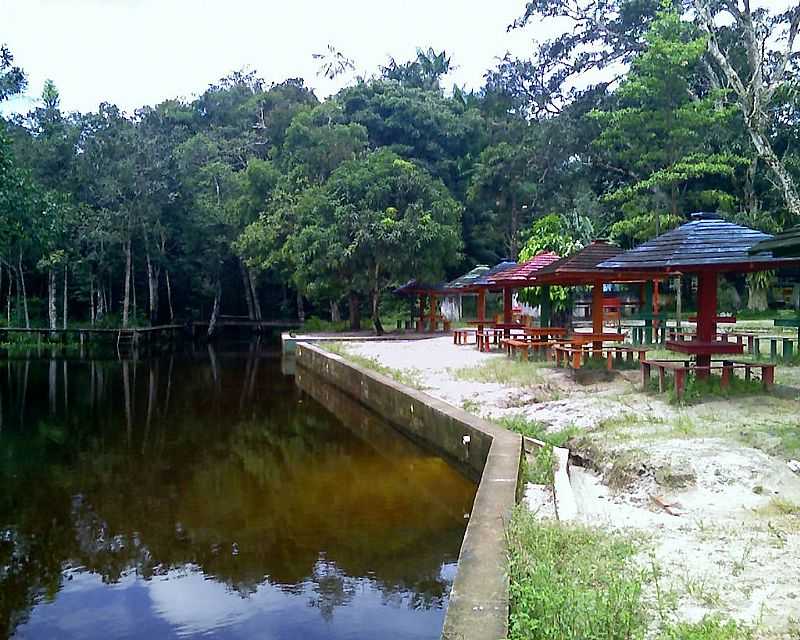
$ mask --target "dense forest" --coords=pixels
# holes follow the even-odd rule
[[[421,49],[412,62],[390,60],[370,77],[355,77],[338,93],[322,101],[297,77],[269,86],[254,73],[233,72],[192,100],[174,99],[126,113],[106,102],[94,113],[64,112],[56,85],[47,81],[35,109],[0,120],[0,322],[16,326],[67,326],[70,322],[120,326],[210,318],[210,334],[220,313],[246,315],[253,319],[315,315],[337,321],[346,313],[355,328],[366,313],[380,332],[380,311],[392,287],[410,278],[436,279],[452,276],[477,264],[524,258],[544,248],[566,252],[596,237],[608,237],[628,248],[682,221],[694,210],[715,210],[732,220],[772,232],[800,222],[800,125],[795,42],[800,22],[800,4],[781,14],[728,0],[532,0],[508,29],[524,29],[545,18],[559,18],[567,27],[561,35],[533,47],[529,58],[505,57],[489,70],[479,91],[445,86],[452,59],[445,53]],[[0,52],[0,102],[26,90],[25,62],[4,46]],[[320,59],[321,74],[352,74],[353,62],[331,47]]]

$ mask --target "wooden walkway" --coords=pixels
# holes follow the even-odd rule
[[[199,321],[182,324],[169,324],[146,327],[108,328],[78,327],[64,329],[60,328],[51,329],[46,327],[25,328],[21,327],[0,327],[0,342],[12,334],[32,334],[40,338],[52,337],[63,339],[69,336],[76,336],[82,345],[88,337],[95,337],[116,338],[118,346],[122,343],[129,344],[137,344],[141,341],[147,341],[164,337],[174,338],[178,333],[184,333],[194,337],[199,329],[207,329],[209,321]],[[257,330],[275,328],[298,328],[302,325],[298,321],[282,320],[254,321],[238,319],[220,319],[217,323],[218,328],[232,327],[251,328]]]

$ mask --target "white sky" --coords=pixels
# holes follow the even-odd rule
[[[316,76],[320,64],[311,57],[331,44],[355,61],[359,73],[371,74],[391,56],[401,62],[415,57],[416,46],[445,49],[459,69],[449,75],[445,84],[479,88],[484,72],[507,51],[524,56],[532,50],[532,39],[546,39],[553,31],[541,24],[507,34],[506,26],[524,10],[524,0],[111,0],[0,0],[0,43],[9,44],[17,64],[26,70],[30,83],[27,98],[17,98],[6,104],[4,110],[27,111],[40,93],[44,79],[51,78],[60,90],[63,109],[84,111],[95,110],[101,101],[110,101],[127,110],[177,96],[191,97],[234,69],[252,69],[269,82],[302,76],[321,99],[348,81],[342,77],[333,82]]]

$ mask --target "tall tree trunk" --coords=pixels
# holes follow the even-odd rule
[[[148,283],[149,305],[149,322],[151,326],[157,324],[158,308],[158,275],[152,263],[148,244],[146,242],[146,263]]]
[[[12,294],[13,276],[10,266],[8,272],[9,279],[7,292],[6,303],[7,326],[11,326],[11,306]]]
[[[129,237],[125,245],[125,254],[126,260],[125,273],[124,288],[123,311],[122,326],[127,328],[129,321],[130,300],[131,292],[131,277],[132,265],[131,244],[131,240]]]
[[[210,338],[214,336],[218,320],[221,302],[222,289],[220,277],[218,275],[215,285],[215,293],[210,320],[207,332],[207,336]]]
[[[380,265],[376,263],[374,270],[372,296],[372,319],[375,332],[379,336],[384,334],[384,330],[380,318],[380,289],[379,285]]]
[[[94,277],[91,273],[89,278],[90,288],[90,310],[91,326],[94,327],[96,320],[96,312],[94,286]]]
[[[755,185],[755,180],[757,175],[759,156],[755,155],[746,172],[744,188],[744,198],[746,210],[754,216],[760,211],[760,203]]]
[[[131,303],[132,317],[134,324],[137,322],[138,315],[137,314],[137,300],[135,278],[134,276],[135,272],[135,265],[134,267],[132,252],[131,254]],[[135,367],[134,370],[135,373]]]
[[[171,280],[170,279],[169,271],[165,271],[165,276],[166,282],[168,303],[170,318],[170,323],[174,325],[174,314],[172,298]]]
[[[49,327],[52,331],[57,328],[56,295],[56,284],[55,269],[51,267],[48,272],[48,307]]]
[[[64,267],[63,292],[63,308],[62,327],[65,331],[67,329],[68,319],[68,266],[65,262]]]
[[[248,276],[253,303],[254,311],[256,320],[259,321],[263,319],[261,307],[254,275],[252,270],[247,269]]]
[[[305,315],[304,302],[302,293],[298,290],[296,295],[297,309],[297,314],[298,320],[302,325],[305,321]]]
[[[339,305],[337,300],[331,299],[330,302],[330,307],[331,323],[339,323],[341,320]]]
[[[350,331],[361,331],[360,301],[357,292],[351,291],[348,296],[349,315]]]
[[[238,261],[243,284],[244,295],[248,312],[248,317],[250,321],[254,321],[256,319],[255,314],[252,295],[251,285],[246,266],[240,258]]]
[[[18,275],[20,279],[20,288],[22,296],[24,315],[26,329],[30,329],[30,321],[28,309],[26,285],[25,282],[22,260],[22,253],[20,250],[18,262]]]

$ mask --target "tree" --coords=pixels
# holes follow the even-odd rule
[[[561,216],[554,214],[549,214],[535,222],[531,227],[528,238],[520,253],[520,261],[526,261],[543,252],[551,251],[563,257],[568,256],[582,248],[583,243],[571,235],[567,221]],[[556,310],[564,311],[570,298],[570,292],[569,288],[557,286],[547,287],[529,287],[520,291],[519,298],[530,305],[540,305],[548,301]]]
[[[14,57],[6,44],[0,45],[0,102],[5,100],[24,91],[27,85],[27,79],[22,69],[14,64]]]
[[[656,206],[636,216],[655,221],[654,235],[660,234],[661,213],[654,213],[659,201],[665,205],[672,221],[679,218],[680,213],[679,200],[683,187],[709,176],[733,176],[735,165],[748,162],[732,154],[715,150],[709,142],[709,133],[728,124],[732,112],[719,104],[722,98],[718,91],[704,91],[698,80],[698,68],[706,46],[705,38],[697,33],[691,24],[683,22],[677,12],[671,10],[660,13],[646,34],[647,49],[634,59],[629,74],[615,93],[613,103],[605,110],[595,110],[590,115],[601,125],[601,131],[594,144],[604,164],[615,167],[625,182],[608,196],[610,201],[623,204],[633,203],[649,192],[655,196]]]
[[[384,333],[379,313],[382,291],[390,284],[416,277],[439,275],[446,266],[455,264],[460,256],[460,208],[443,185],[422,169],[387,150],[379,150],[361,159],[344,163],[331,176],[320,191],[313,191],[300,202],[297,211],[302,231],[292,242],[293,253],[312,264],[323,255],[331,264],[330,274],[350,273],[348,287],[370,295],[373,323],[377,334]]]
[[[701,26],[708,35],[708,49],[710,56],[709,74],[716,84],[732,91],[742,114],[746,128],[756,151],[775,176],[778,185],[782,192],[787,207],[795,223],[800,217],[800,200],[794,178],[777,155],[768,134],[769,113],[776,97],[784,87],[796,83],[796,74],[794,45],[800,28],[800,5],[796,5],[784,13],[775,15],[764,9],[752,11],[749,0],[732,0],[715,1],[707,0],[693,0]],[[734,20],[731,27],[721,26],[726,18]]]
[[[395,80],[405,86],[427,90],[437,91],[441,90],[440,79],[454,69],[450,59],[445,51],[437,52],[430,47],[426,50],[417,48],[417,56],[415,60],[400,64],[394,58],[390,58],[389,63],[380,69],[384,78]]]
[[[501,91],[521,112],[557,114],[568,104],[586,92],[604,91],[615,84],[624,73],[626,65],[646,47],[645,36],[651,23],[665,4],[664,0],[532,0],[526,3],[524,13],[510,25],[509,29],[522,29],[532,22],[554,19],[568,25],[561,34],[539,45],[532,60],[520,60],[507,55],[496,69],[487,75],[486,89],[491,93],[501,86]],[[581,89],[580,79],[591,75],[603,77],[601,83]],[[686,0],[668,0],[667,5],[680,8]]]

